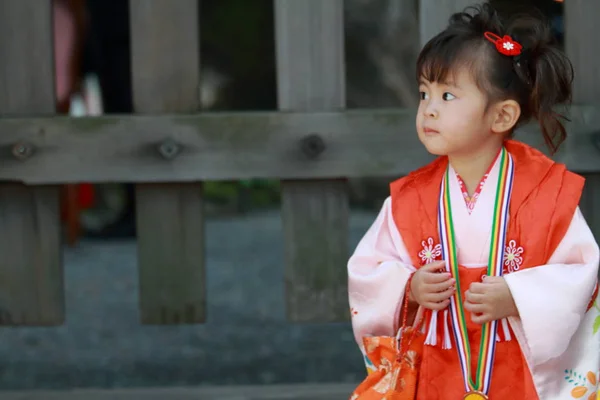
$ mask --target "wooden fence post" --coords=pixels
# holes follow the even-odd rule
[[[60,217],[60,190],[58,186],[30,186],[2,182],[0,186],[0,324],[13,325],[55,325],[64,323],[65,313]],[[52,16],[52,2],[35,0],[0,1],[0,99],[0,115],[7,116],[47,115],[55,113],[55,97]],[[16,147],[4,149],[10,154],[34,154],[35,150],[28,143],[16,144]]]
[[[349,210],[346,180],[282,181],[282,214],[285,234],[286,294],[288,318],[296,322],[322,322],[349,319],[347,292],[348,226]],[[275,11],[278,95],[279,108],[283,111],[318,111],[337,110],[345,108],[345,78],[343,0],[275,0]],[[326,152],[335,151],[328,142],[327,132],[315,132],[315,136],[297,144],[307,148],[306,157],[315,157],[314,168],[320,168],[318,158],[321,151]]]
[[[565,12],[565,45],[567,53],[571,60],[575,69],[574,96],[574,104],[594,104],[600,100],[600,75],[597,71],[600,67],[600,54],[597,50],[598,44],[594,34],[597,18],[600,13],[600,2],[596,1],[576,0],[569,0],[564,2]],[[581,204],[582,211],[595,236],[596,240],[600,240],[600,173],[583,174],[586,179],[586,184]],[[598,154],[597,160],[600,168],[600,139],[596,143]]]
[[[136,184],[138,253],[139,265],[141,322],[148,324],[202,323],[205,318],[205,290],[204,217],[202,183],[165,183],[161,184]],[[136,113],[176,113],[197,112],[199,108],[198,90],[199,86],[200,61],[198,0],[130,0],[130,9],[134,108]],[[151,163],[178,163],[177,155],[187,150],[177,147],[177,132],[164,132],[164,142],[156,142],[156,147],[148,150]]]
[[[473,0],[420,0],[419,10],[420,34],[420,41],[422,46],[425,44],[438,33],[442,31],[447,25],[450,17],[453,13],[462,11],[467,7],[477,3]]]

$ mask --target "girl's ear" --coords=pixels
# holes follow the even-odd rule
[[[494,108],[495,112],[492,127],[491,126],[492,132],[501,134],[509,132],[514,128],[520,117],[521,111],[520,106],[515,100],[506,100],[498,103]]]

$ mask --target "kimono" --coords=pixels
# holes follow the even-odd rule
[[[508,226],[503,259],[503,273],[520,315],[504,319],[498,325],[496,350],[489,394],[490,399],[564,400],[576,398],[596,399],[600,366],[600,305],[597,300],[599,248],[578,207],[584,183],[583,179],[529,146],[509,139],[504,145],[514,160],[514,180],[509,206]],[[418,268],[441,258],[441,249],[437,223],[438,202],[442,177],[448,167],[451,205],[458,252],[459,276],[463,297],[472,282],[480,281],[486,273],[490,245],[495,191],[499,175],[498,159],[493,163],[475,194],[476,202],[466,199],[460,179],[444,157],[392,183],[391,192],[375,221],[359,243],[348,263],[348,284],[353,333],[370,371],[374,362],[366,357],[363,340],[367,336],[395,336],[398,330],[402,301],[408,279]],[[447,311],[440,311],[435,319],[427,309],[425,329],[428,339],[424,348],[418,381],[417,400],[463,399],[465,387]],[[478,355],[481,327],[473,323],[465,310],[474,368]]]

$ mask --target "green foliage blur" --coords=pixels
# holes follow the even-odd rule
[[[275,77],[273,0],[204,0],[200,2],[201,51],[205,62],[213,63],[233,81],[221,95],[221,100],[213,107],[214,111],[232,111],[276,110],[277,106]],[[204,182],[204,197],[209,203],[242,212],[254,209],[277,207],[280,200],[280,183],[276,180],[253,179],[240,181],[222,181]]]

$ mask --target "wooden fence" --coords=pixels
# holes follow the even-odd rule
[[[289,319],[296,322],[322,322],[348,320],[346,272],[349,209],[345,177],[401,176],[432,159],[419,144],[414,127],[414,110],[345,110],[344,0],[274,0],[279,112],[254,113],[197,113],[201,67],[197,0],[130,0],[133,93],[136,114],[75,119],[55,116],[50,0],[0,1],[0,152],[0,190],[0,317],[2,325],[61,325],[65,319],[64,289],[59,212],[59,184],[82,182],[136,182],[141,323],[148,324],[202,323],[206,316],[204,232],[202,181],[251,178],[282,179],[282,214],[285,236],[286,301]],[[566,49],[576,68],[575,100],[567,143],[556,158],[588,178],[582,207],[596,234],[600,238],[600,107],[595,104],[600,87],[600,56],[593,34],[600,7],[600,1],[569,0],[564,3],[566,11]],[[420,0],[420,40],[422,44],[444,26],[450,13],[473,3],[465,0]],[[542,149],[543,145],[537,128],[533,125],[522,128],[519,138]]]

